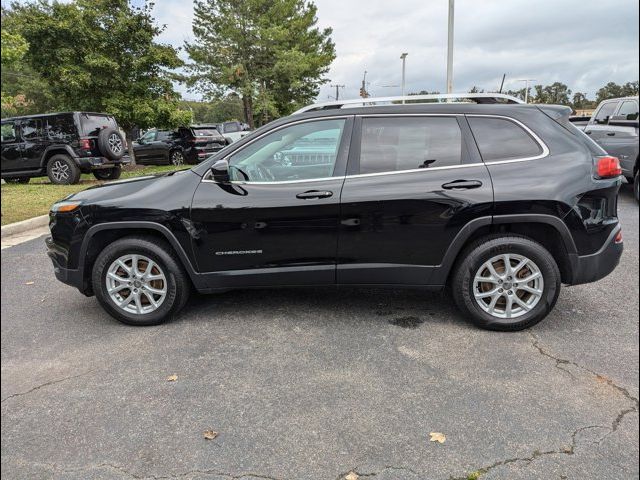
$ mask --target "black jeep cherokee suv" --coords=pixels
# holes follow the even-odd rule
[[[120,178],[121,165],[128,163],[130,159],[125,155],[126,143],[113,116],[100,113],[68,112],[17,117],[2,119],[1,126],[2,138],[1,177],[10,183],[27,183],[31,177],[48,176],[53,184],[76,184],[80,179],[80,174],[92,172],[97,179],[104,180]]]
[[[137,164],[171,164],[177,166],[187,163],[192,164],[197,164],[226,146],[227,142],[214,126],[200,125],[196,125],[189,127],[181,127],[176,130],[163,130],[151,129],[133,143],[133,148]]]
[[[553,308],[563,284],[572,285],[599,280],[614,270],[623,251],[622,236],[617,214],[617,193],[621,183],[620,164],[568,122],[568,107],[500,104],[441,103],[326,109],[298,113],[265,126],[192,169],[108,184],[72,195],[52,207],[47,245],[57,278],[98,299],[107,312],[125,324],[154,325],[174,316],[186,302],[190,290],[213,292],[250,287],[337,285],[441,290],[447,285],[464,316],[481,327],[497,330],[519,330],[540,322]]]

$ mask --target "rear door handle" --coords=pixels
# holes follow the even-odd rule
[[[327,198],[332,196],[334,192],[328,191],[311,190],[309,191],[303,192],[296,195],[297,199],[312,199]]]
[[[615,136],[615,132],[609,132],[605,135],[610,136]]]
[[[473,189],[481,187],[484,184],[478,180],[456,180],[442,185],[443,189],[451,190],[456,189]]]

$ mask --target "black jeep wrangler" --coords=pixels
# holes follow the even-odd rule
[[[81,173],[92,173],[99,180],[119,179],[122,165],[129,162],[129,158],[126,154],[126,143],[113,116],[101,113],[67,112],[1,119],[2,144],[1,165],[1,177],[10,183],[28,183],[31,177],[48,176],[53,184],[74,184],[79,181]]]
[[[486,94],[468,95],[483,104],[451,103],[369,106],[345,108],[335,104],[314,106],[260,128],[189,170],[107,184],[75,194],[52,206],[47,246],[58,279],[96,297],[108,313],[123,322],[135,325],[152,325],[171,318],[186,302],[190,290],[217,292],[235,288],[343,286],[410,288],[438,291],[448,287],[464,316],[481,327],[497,330],[519,330],[540,322],[554,307],[562,284],[573,285],[596,281],[614,271],[623,250],[621,226],[617,217],[617,194],[622,181],[620,163],[569,122],[570,108],[544,105],[488,104]]]

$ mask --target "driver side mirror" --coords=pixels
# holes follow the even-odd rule
[[[212,179],[216,182],[224,184],[226,183],[230,183],[229,165],[227,159],[223,159],[215,162],[211,168]]]

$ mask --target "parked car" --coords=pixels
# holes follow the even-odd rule
[[[636,200],[640,202],[639,159],[639,107],[638,96],[606,100],[600,103],[584,129],[586,133],[608,153],[619,158],[623,174],[629,183],[633,185]]]
[[[192,288],[204,294],[238,288],[336,285],[442,290],[449,285],[454,301],[465,317],[481,327],[496,330],[519,330],[536,324],[554,308],[562,284],[573,285],[596,281],[614,271],[623,250],[622,231],[617,215],[617,194],[622,181],[620,164],[568,121],[569,108],[556,106],[489,103],[489,94],[464,94],[483,103],[438,103],[353,107],[351,100],[308,108],[267,125],[189,170],[119,182],[77,193],[52,206],[48,249],[58,279],[96,297],[108,314],[129,325],[153,325],[169,319],[183,307]]]
[[[218,124],[214,127],[226,138],[228,144],[235,142],[242,138],[250,133],[248,125],[242,123],[237,121],[231,121]]]
[[[226,144],[224,137],[213,126],[199,125],[188,127],[182,127],[175,130],[163,130],[153,129],[148,131],[133,143],[133,148],[137,164],[167,165],[172,164],[178,166],[186,163],[196,164],[222,149]]]
[[[65,112],[17,117],[2,119],[1,124],[2,139],[1,144],[1,176],[7,183],[28,183],[32,177],[48,176],[51,182],[57,184],[74,184],[79,181],[81,173],[92,173],[97,179],[104,180],[116,179],[120,177],[122,165],[129,162],[129,158],[126,154],[126,143],[114,117],[103,113],[75,112]]]

